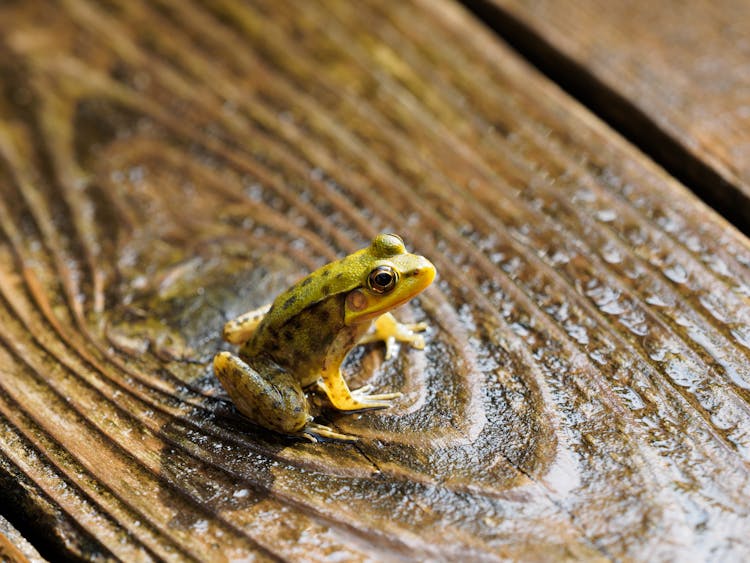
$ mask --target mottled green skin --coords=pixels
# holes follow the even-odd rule
[[[364,286],[367,276],[377,265],[396,262],[397,269],[403,272],[410,270],[414,265],[414,258],[424,259],[415,255],[407,253],[403,243],[399,237],[392,235],[379,235],[372,241],[371,245],[339,260],[330,263],[315,271],[281,294],[275,299],[272,308],[265,316],[257,332],[262,338],[262,333],[276,329],[292,320],[303,310],[331,296],[342,294]]]
[[[345,356],[369,327],[370,323],[363,323],[347,326],[344,321],[344,314],[346,293],[333,295],[301,311],[288,321],[276,328],[266,326],[262,323],[253,337],[240,349],[239,355],[252,366],[255,358],[269,357],[295,375],[301,386],[305,387],[315,382],[328,365],[340,365]],[[338,348],[345,348],[344,357],[332,357],[332,349],[335,343],[342,344]]]
[[[346,410],[384,407],[399,394],[373,395],[350,391],[341,375],[340,367],[349,352],[369,329],[373,320],[412,298],[430,284],[435,274],[434,266],[425,258],[407,252],[400,238],[394,235],[378,235],[368,247],[315,271],[278,297],[266,314],[251,312],[225,325],[225,339],[241,344],[237,357],[225,351],[216,355],[214,362],[216,375],[240,411],[259,424],[276,431],[346,438],[325,427],[312,424],[302,388],[317,383],[337,409]],[[384,294],[370,290],[367,285],[368,276],[376,268],[385,264],[399,274],[394,288]],[[412,343],[418,340],[408,328],[393,321],[398,330],[387,328],[378,338],[394,338]]]

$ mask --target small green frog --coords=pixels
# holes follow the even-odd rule
[[[424,322],[410,325],[398,323],[389,311],[408,301],[430,285],[436,274],[433,264],[424,257],[408,253],[401,238],[393,234],[381,234],[374,238],[370,246],[320,268],[277,297],[274,303],[244,314],[224,326],[223,336],[226,341],[241,346],[237,355],[223,351],[214,356],[215,374],[239,411],[258,425],[281,433],[302,436],[314,442],[319,438],[350,440],[357,439],[312,422],[303,388],[314,387],[324,393],[336,409],[343,411],[384,408],[401,393],[370,394],[371,385],[350,392],[340,368],[347,355],[356,344],[382,340],[386,342],[386,358],[391,357],[396,341],[406,342],[419,349],[424,348],[424,338],[416,333],[427,328]]]

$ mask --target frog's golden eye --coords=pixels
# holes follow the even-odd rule
[[[368,288],[376,293],[382,294],[387,293],[393,290],[398,280],[398,274],[392,267],[383,265],[377,267],[370,272],[367,281]]]

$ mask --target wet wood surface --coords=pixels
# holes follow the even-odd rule
[[[40,556],[36,549],[31,545],[27,539],[4,518],[0,515],[0,561],[11,563],[44,563],[46,560]]]
[[[305,559],[310,560],[472,559],[575,560],[739,559],[750,555],[750,361],[750,246],[747,239],[660,168],[527,64],[461,7],[446,0],[402,2],[232,2],[41,0],[0,5],[0,468],[0,510],[46,557],[137,560]],[[352,384],[404,392],[393,409],[358,415],[323,414],[322,420],[362,439],[356,444],[309,444],[270,434],[244,421],[223,398],[209,366],[226,319],[264,303],[310,270],[366,244],[374,233],[401,233],[409,248],[432,259],[440,276],[428,291],[398,311],[401,319],[429,322],[426,351],[404,349],[385,362],[381,346],[361,347],[344,366]]]
[[[742,226],[745,233],[750,232],[750,35],[750,3],[743,0],[690,0],[686,2],[650,2],[646,0],[613,3],[605,0],[575,0],[568,2],[549,0],[467,0],[467,4],[477,7],[522,49],[558,78],[586,98],[589,103],[668,167],[709,202]]]

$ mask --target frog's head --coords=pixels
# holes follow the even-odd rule
[[[360,259],[360,278],[358,286],[348,293],[345,302],[345,324],[350,325],[370,321],[410,300],[430,285],[435,277],[436,270],[432,263],[422,256],[408,253],[401,238],[393,234],[382,234],[375,237],[369,247],[363,250]]]

